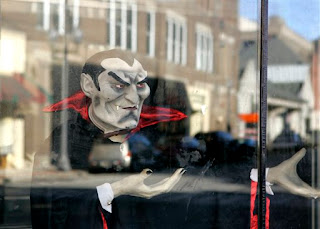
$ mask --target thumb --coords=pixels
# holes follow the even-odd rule
[[[300,149],[293,157],[292,155],[292,160],[297,163],[304,157],[306,153],[306,149],[304,148]]]

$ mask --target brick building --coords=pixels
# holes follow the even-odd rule
[[[39,86],[47,96],[46,105],[74,92],[77,88],[72,85],[78,85],[78,74],[85,60],[96,52],[113,48],[120,48],[135,53],[147,71],[150,79],[160,79],[163,88],[169,87],[173,94],[177,86],[181,88],[176,93],[179,99],[172,99],[171,104],[161,104],[173,106],[175,102],[188,101],[183,105],[188,106],[190,116],[186,134],[194,135],[199,132],[206,132],[218,130],[230,130],[235,136],[237,132],[237,103],[236,96],[238,65],[238,4],[236,0],[223,1],[219,0],[181,0],[177,1],[155,0],[131,0],[125,1],[113,0],[2,0],[2,28],[7,28],[25,34],[26,40],[25,50],[21,50],[25,55],[25,70],[19,73],[27,80]],[[36,143],[50,133],[51,126],[49,114],[43,117],[41,110],[43,104],[31,103],[23,112],[25,120],[26,143],[25,148],[26,154],[30,154],[36,150]]]

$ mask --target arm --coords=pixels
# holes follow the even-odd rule
[[[296,170],[298,162],[305,156],[306,150],[303,148],[294,155],[290,159],[286,160],[278,165],[269,169],[269,172],[267,177],[267,181],[271,183],[277,184],[292,193],[298,195],[306,197],[311,197],[316,199],[320,195],[320,191],[312,187],[303,181],[301,179],[298,175]]]
[[[146,198],[148,199],[160,194],[169,192],[178,182],[186,170],[179,168],[175,172],[171,177],[163,179],[163,180],[155,184],[148,186],[144,184],[144,180],[152,174],[152,171],[149,169],[144,169],[141,173],[129,176],[122,179],[111,184],[106,183],[97,187],[97,191],[102,208],[111,213],[111,203],[113,199],[119,196],[124,195],[128,195]]]

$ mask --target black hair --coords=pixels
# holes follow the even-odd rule
[[[123,50],[113,49],[114,50],[103,51],[95,54],[88,59],[83,67],[82,72],[83,73],[90,75],[97,89],[100,90],[100,88],[98,80],[98,76],[107,69],[101,66],[101,62],[105,59],[112,58],[118,58],[124,61],[129,65],[132,66],[134,61],[134,57],[131,52],[127,52]]]
[[[87,63],[83,66],[82,73],[84,73],[90,75],[97,89],[100,91],[100,85],[99,87],[98,77],[103,71],[107,70],[100,65],[93,64]]]

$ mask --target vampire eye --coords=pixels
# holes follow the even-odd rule
[[[122,89],[126,86],[125,85],[121,84],[117,84],[114,86],[118,89]]]
[[[145,83],[138,83],[137,86],[139,88],[145,88]]]

